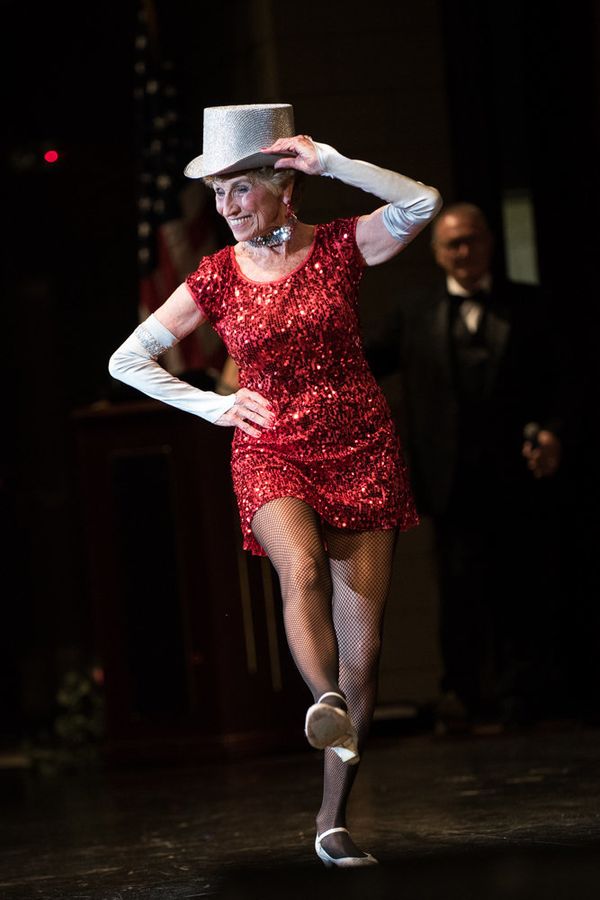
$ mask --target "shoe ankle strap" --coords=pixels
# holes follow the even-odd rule
[[[341,832],[349,833],[347,828],[343,827],[334,827],[323,832],[317,835],[317,840],[320,841],[324,838],[331,834]]]
[[[336,697],[343,701],[347,706],[347,702],[344,696],[339,693],[330,691],[325,693],[319,697],[318,703],[322,702],[325,697],[331,696]]]

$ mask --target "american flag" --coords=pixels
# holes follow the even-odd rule
[[[152,0],[140,0],[135,43],[134,100],[136,113],[137,157],[139,161],[138,202],[138,258],[140,279],[139,314],[141,321],[157,309],[196,266],[201,256],[219,249],[207,209],[208,195],[202,184],[185,179],[182,173],[185,162],[199,150],[189,150],[181,135],[180,104],[175,65],[171,60],[161,59],[156,8]],[[204,325],[166,354],[161,363],[175,375],[203,371],[216,378],[225,360],[225,351],[219,338],[208,325]]]

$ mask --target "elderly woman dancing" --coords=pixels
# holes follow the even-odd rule
[[[280,579],[286,635],[292,656],[315,701],[306,714],[305,734],[312,747],[325,750],[323,796],[316,820],[316,852],[325,865],[340,867],[374,865],[375,857],[359,849],[347,831],[346,806],[372,718],[375,701],[382,622],[397,532],[418,523],[397,436],[386,401],[367,366],[359,333],[357,293],[365,269],[393,258],[428,224],[441,205],[438,191],[397,173],[342,156],[333,147],[295,133],[292,107],[286,104],[210,107],[204,113],[203,153],[185,168],[187,177],[202,178],[214,191],[217,210],[226,220],[237,243],[202,259],[196,271],[114,352],[109,365],[111,374],[149,395],[219,425],[236,428],[232,448],[232,472],[246,550],[269,557]],[[168,374],[157,361],[159,356],[207,319],[218,332],[239,369],[240,389],[227,397],[199,390]],[[384,204],[369,214],[313,225],[298,221],[295,211],[298,174],[333,177],[382,199]]]

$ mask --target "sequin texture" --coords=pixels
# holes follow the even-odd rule
[[[231,246],[203,259],[187,282],[197,304],[219,334],[239,368],[240,384],[266,397],[274,407],[275,425],[256,438],[236,429],[232,445],[232,475],[240,513],[245,549],[265,555],[250,529],[253,516],[266,501],[293,495],[311,505],[324,520],[335,527],[360,530],[399,528],[404,531],[418,523],[401,450],[386,401],[366,362],[360,337],[357,295],[365,264],[355,243],[356,218],[316,226],[313,245],[306,260],[285,278],[265,283],[251,282],[240,271]]]

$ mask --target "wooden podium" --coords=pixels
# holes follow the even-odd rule
[[[277,576],[269,562],[242,551],[240,526],[229,471],[231,429],[220,428],[161,404],[147,400],[133,403],[101,404],[76,411],[74,421],[88,578],[94,614],[97,655],[105,671],[107,715],[106,754],[113,760],[160,760],[210,758],[306,747],[302,724],[310,696],[292,662],[284,636]]]

